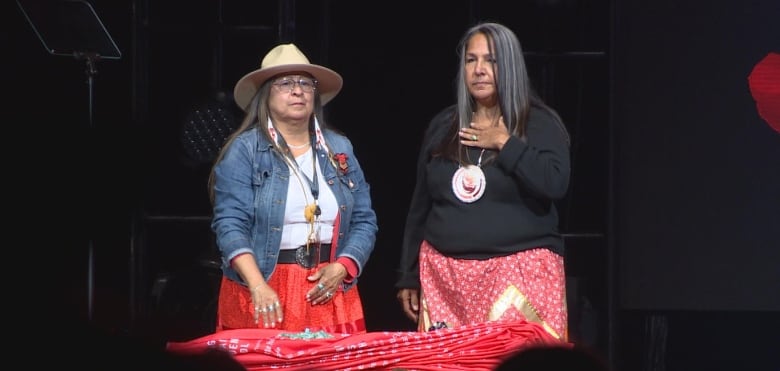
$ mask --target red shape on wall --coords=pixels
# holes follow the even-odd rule
[[[748,77],[749,87],[753,98],[756,102],[757,110],[760,116],[776,131],[780,134],[780,54],[772,52],[757,63]]]

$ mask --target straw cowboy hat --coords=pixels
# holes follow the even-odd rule
[[[306,72],[312,75],[318,82],[317,86],[321,99],[321,103],[324,105],[336,96],[343,86],[343,79],[337,72],[325,67],[310,63],[308,59],[293,43],[279,45],[270,50],[262,60],[260,68],[243,76],[236,84],[234,90],[234,100],[241,109],[245,110],[261,85],[268,79],[280,74],[291,72]]]

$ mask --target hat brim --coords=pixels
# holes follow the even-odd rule
[[[256,70],[245,75],[236,83],[234,90],[234,99],[236,103],[245,112],[249,104],[261,85],[270,78],[277,75],[289,72],[305,72],[310,74],[318,81],[317,88],[319,92],[322,106],[324,105],[335,97],[341,89],[343,84],[343,79],[339,74],[328,68],[313,64],[285,64]]]

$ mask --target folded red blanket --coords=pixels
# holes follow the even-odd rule
[[[551,345],[568,345],[548,334],[539,324],[523,322],[492,322],[455,328],[445,328],[428,332],[372,332],[361,334],[337,334],[304,332],[300,333],[291,333],[278,330],[252,329],[226,330],[185,342],[169,342],[166,350],[178,354],[198,354],[215,348],[227,351],[248,370],[279,368],[287,370],[372,370],[396,369],[419,370],[492,370],[517,351],[528,346]]]

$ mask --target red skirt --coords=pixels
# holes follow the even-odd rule
[[[306,292],[316,285],[316,282],[310,282],[305,278],[313,272],[296,264],[278,264],[268,283],[277,293],[283,312],[283,322],[272,329],[294,332],[302,332],[308,329],[313,332],[322,331],[333,333],[358,334],[366,332],[362,302],[356,286],[351,287],[348,291],[337,290],[332,300],[322,304],[313,305],[305,299]],[[217,331],[252,328],[264,328],[262,322],[256,324],[253,317],[254,308],[248,288],[223,276],[220,289],[217,313]],[[330,263],[320,263],[318,269]]]
[[[526,321],[539,324],[554,337],[565,342],[568,338],[564,263],[562,257],[543,247],[520,252],[512,255],[484,260],[456,259],[442,255],[426,241],[422,241],[420,253],[421,303],[421,315],[417,330],[426,331],[437,323],[442,322],[451,327],[494,321]]]

